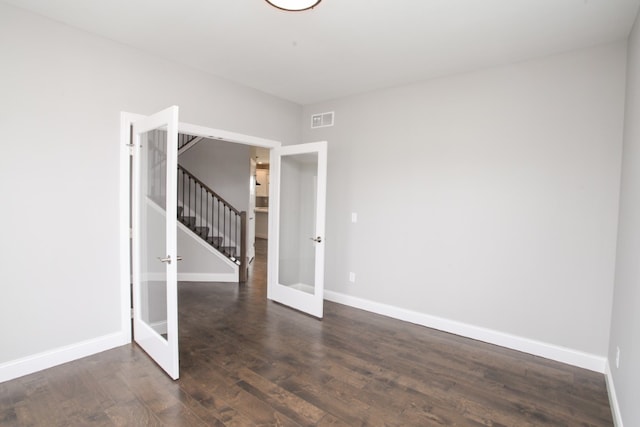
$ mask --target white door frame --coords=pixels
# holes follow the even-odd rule
[[[247,217],[248,230],[247,233],[247,256],[249,263],[252,262],[255,257],[255,241],[256,237],[255,234],[256,214],[255,210],[256,206],[256,168],[257,164],[255,158],[250,158],[250,185],[249,204],[248,202],[249,210]]]
[[[131,127],[132,123],[148,116],[133,113],[121,112],[120,129],[120,179],[119,183],[120,221],[119,229],[120,277],[121,331],[128,344],[132,341],[131,315],[131,267],[130,263],[131,257],[130,235],[131,189],[130,147]],[[178,132],[213,139],[246,145],[262,147],[269,149],[281,146],[281,142],[208,127],[179,122]]]
[[[327,170],[327,141],[318,142],[307,143],[285,146],[271,150],[270,157],[271,162],[270,177],[270,197],[275,201],[270,204],[270,217],[269,226],[267,298],[318,318],[323,318],[324,289],[326,196]],[[316,189],[313,228],[308,230],[309,235],[300,237],[310,245],[314,246],[314,254],[313,258],[314,270],[313,279],[305,278],[311,283],[296,283],[306,287],[310,285],[313,289],[313,293],[309,293],[298,288],[291,283],[285,284],[281,280],[280,270],[281,254],[280,247],[281,243],[282,207],[280,202],[283,179],[282,166],[282,158],[310,153],[317,154],[315,185]],[[316,240],[310,244],[307,239]],[[300,276],[295,276],[298,281]],[[293,260],[294,264],[299,261]]]

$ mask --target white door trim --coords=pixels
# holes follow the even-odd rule
[[[131,205],[130,196],[131,186],[130,151],[129,147],[130,141],[130,128],[132,123],[148,116],[134,113],[121,112],[120,119],[120,136],[119,140],[120,148],[119,201],[120,205],[119,214],[119,241],[120,263],[120,276],[121,332],[126,339],[126,343],[131,343],[132,339],[131,320],[131,270],[130,261],[131,257],[130,238],[130,219]],[[261,147],[269,149],[279,147],[283,144],[278,141],[247,135],[229,131],[180,122],[178,128],[179,133],[183,133],[240,144]]]

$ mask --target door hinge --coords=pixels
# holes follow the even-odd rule
[[[129,147],[129,152],[130,156],[133,156],[134,152],[134,149],[133,151],[135,144],[132,142],[134,141],[133,136],[133,124],[130,124],[130,143],[126,145]]]
[[[133,319],[134,317],[134,311],[132,307],[130,310],[130,318]]]
[[[133,237],[133,230],[131,227],[129,230],[129,238],[132,239]]]

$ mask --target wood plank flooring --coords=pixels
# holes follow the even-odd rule
[[[172,382],[136,345],[126,346],[0,384],[0,426],[85,426],[89,425],[122,426],[363,426],[613,426],[603,375],[328,302],[324,321],[319,321],[266,300],[265,269],[265,245],[262,241],[252,268],[250,282],[245,285],[189,283],[179,285],[181,378]]]

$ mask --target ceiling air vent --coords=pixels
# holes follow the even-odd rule
[[[314,129],[314,128],[329,127],[334,125],[334,112],[327,112],[323,113],[315,114],[311,116],[311,128]]]

